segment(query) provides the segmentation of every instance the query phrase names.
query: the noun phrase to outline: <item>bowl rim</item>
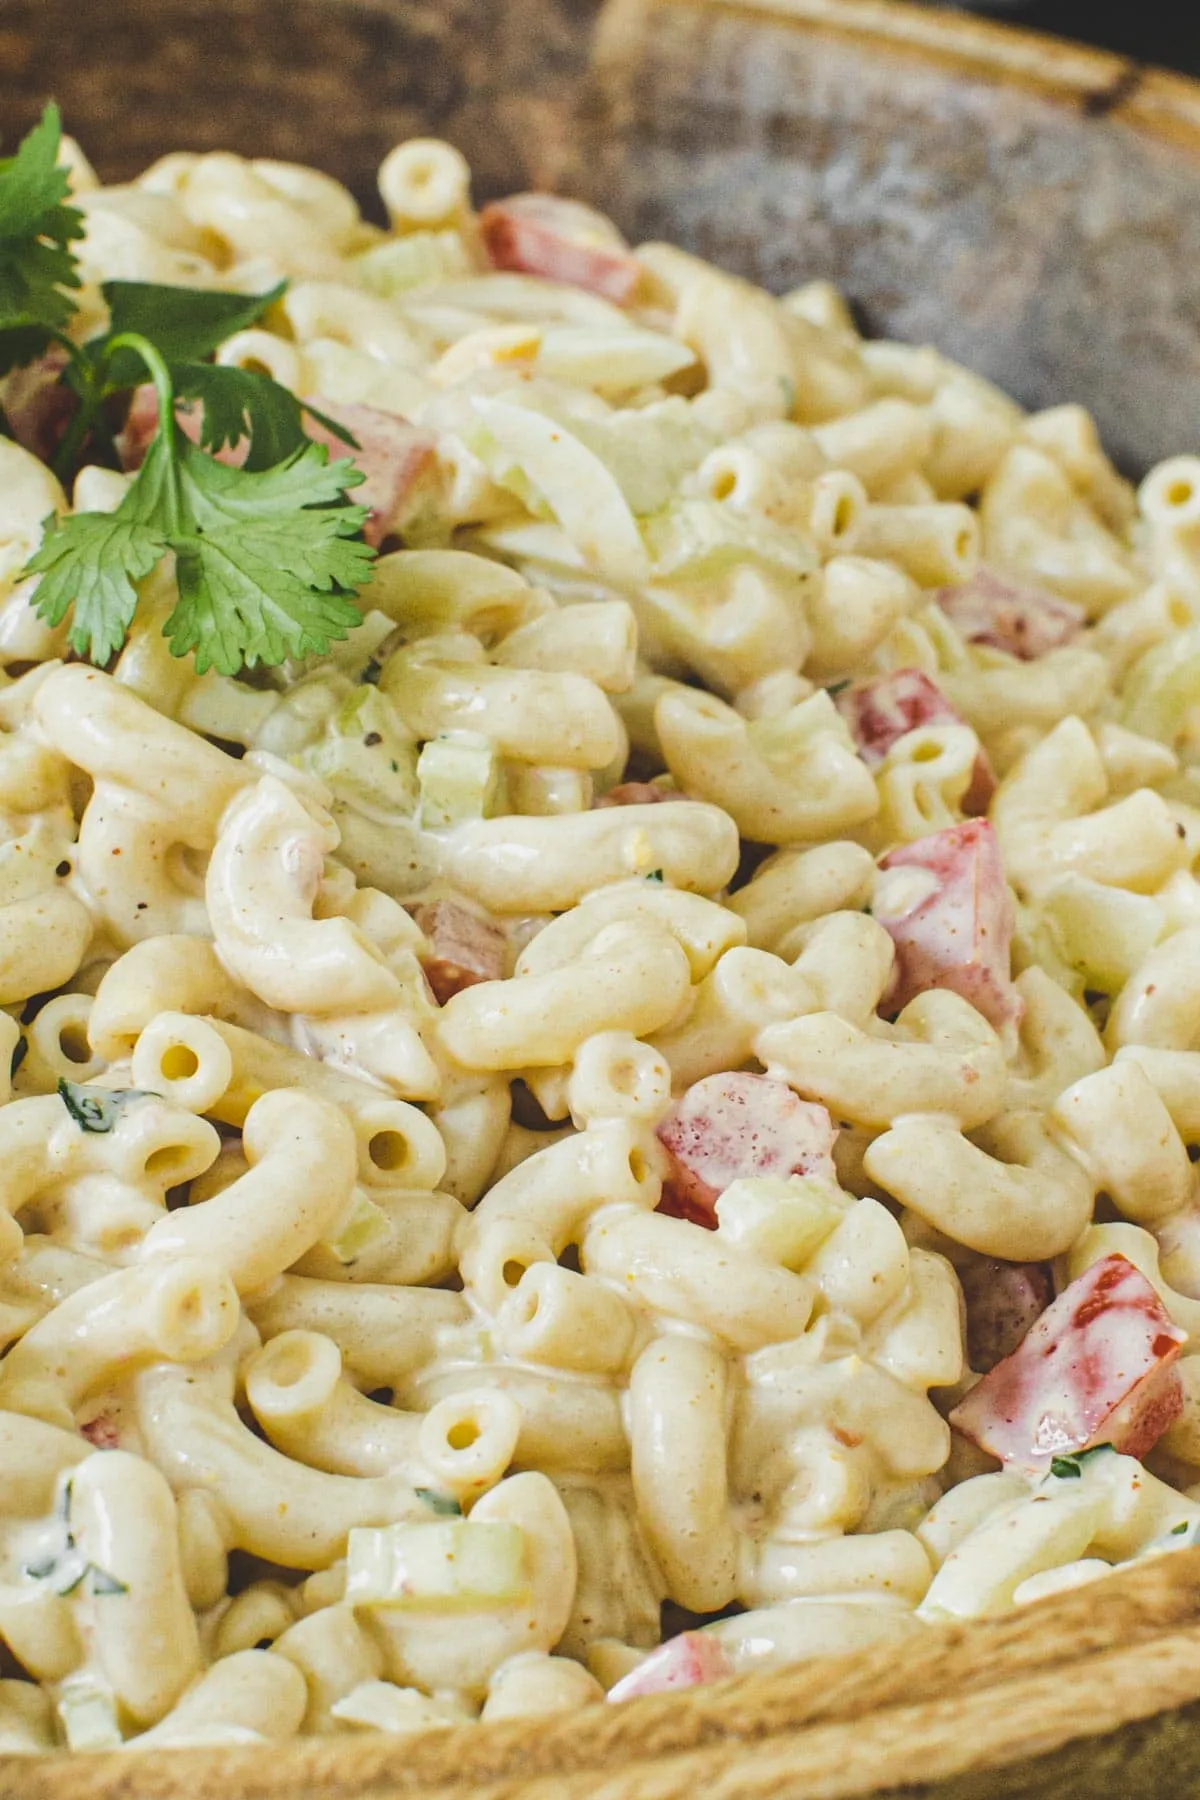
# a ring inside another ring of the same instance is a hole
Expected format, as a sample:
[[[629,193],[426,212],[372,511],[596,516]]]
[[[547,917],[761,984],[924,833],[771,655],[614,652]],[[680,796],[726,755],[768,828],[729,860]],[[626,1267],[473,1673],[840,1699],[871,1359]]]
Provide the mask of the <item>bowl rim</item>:
[[[593,61],[597,68],[621,55],[622,40],[635,35],[638,18],[669,9],[758,16],[782,27],[872,43],[877,50],[904,55],[1000,85],[1021,88],[1047,100],[1074,105],[1087,120],[1116,120],[1200,157],[1200,78],[1023,26],[906,0],[607,0],[597,20]]]
[[[869,1796],[991,1774],[1004,1786],[969,1789],[973,1796],[1020,1793],[1005,1771],[1061,1751],[1077,1764],[1092,1739],[1108,1758],[1113,1735],[1134,1725],[1138,1752],[1166,1744],[1177,1768],[1182,1737],[1192,1777],[1200,1771],[1200,1737],[1175,1729],[1171,1714],[1200,1702],[1200,1548],[1161,1555],[1105,1578],[1103,1605],[1087,1585],[990,1619],[930,1625],[912,1637],[775,1671],[563,1715],[467,1725],[400,1737],[383,1734],[301,1738],[255,1746],[0,1757],[0,1800],[402,1800],[601,1800],[613,1800],[615,1774],[629,1772],[631,1800],[707,1800],[732,1788],[740,1800],[869,1800]]]

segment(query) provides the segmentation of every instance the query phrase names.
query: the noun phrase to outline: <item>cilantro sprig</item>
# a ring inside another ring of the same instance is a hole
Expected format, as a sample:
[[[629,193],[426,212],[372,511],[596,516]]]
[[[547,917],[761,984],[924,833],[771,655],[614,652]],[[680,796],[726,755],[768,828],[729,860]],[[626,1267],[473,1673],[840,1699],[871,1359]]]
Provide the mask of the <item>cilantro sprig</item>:
[[[36,595],[37,611],[54,626],[73,608],[70,641],[76,652],[104,664],[122,644],[138,605],[137,585],[168,551],[174,552],[179,601],[163,627],[173,656],[194,652],[198,673],[214,668],[222,674],[324,651],[361,620],[352,595],[369,577],[373,551],[358,538],[367,510],[345,503],[345,491],[364,479],[348,459],[329,464],[326,450],[309,440],[274,467],[251,472],[219,463],[187,439],[175,420],[176,391],[168,366],[148,339],[130,332],[112,340],[112,351],[136,353],[152,377],[158,400],[158,430],[138,474],[114,513],[70,513],[51,528],[27,569],[42,576]]]
[[[66,203],[69,193],[68,173],[57,164],[62,129],[57,107],[51,104],[12,157],[0,159],[0,316],[10,327],[0,348],[0,375],[38,356],[77,310],[71,292],[82,285],[70,244],[84,235],[83,215]]]
[[[361,620],[352,596],[369,580],[375,551],[360,539],[367,512],[346,497],[365,478],[349,459],[332,461],[304,430],[306,413],[354,449],[351,435],[268,376],[207,360],[229,336],[255,323],[283,294],[286,282],[259,296],[113,280],[102,288],[110,312],[108,331],[80,345],[67,333],[81,281],[70,243],[84,234],[83,216],[65,203],[69,179],[59,165],[60,121],[52,105],[13,157],[0,162],[0,375],[58,346],[64,364],[61,380],[74,396],[73,419],[54,457],[55,471],[66,480],[83,457],[113,460],[112,408],[148,375],[154,389],[158,428],[139,471],[116,511],[51,517],[27,572],[41,576],[34,604],[47,623],[58,624],[71,612],[70,641],[77,653],[103,665],[121,648],[138,606],[138,585],[167,553],[173,555],[180,599],[163,626],[173,656],[194,654],[197,670],[234,674],[241,668],[324,652]],[[215,453],[241,444],[241,467],[215,460]],[[179,424],[180,410],[191,408],[188,433]]]

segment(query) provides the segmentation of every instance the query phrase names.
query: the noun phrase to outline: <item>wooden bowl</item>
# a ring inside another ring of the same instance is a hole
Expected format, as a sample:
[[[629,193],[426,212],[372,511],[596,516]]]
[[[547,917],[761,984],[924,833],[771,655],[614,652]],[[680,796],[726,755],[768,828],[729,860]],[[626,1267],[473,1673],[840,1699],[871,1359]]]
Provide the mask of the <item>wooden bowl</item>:
[[[565,0],[0,0],[0,111],[10,143],[53,93],[106,179],[123,179],[168,147],[229,148],[308,161],[334,172],[369,202],[375,165],[394,141],[420,131],[448,135],[471,157],[481,197],[528,184],[557,184],[605,205],[633,236],[666,236],[776,287],[827,274],[848,288],[873,330],[937,343],[1033,405],[1078,399],[1093,409],[1112,448],[1131,470],[1196,443],[1200,432],[1200,86],[1105,55],[958,17],[869,0]],[[891,1647],[565,1719],[392,1738],[310,1740],[261,1749],[0,1761],[0,1800],[353,1800],[834,1800],[896,1791],[954,1799],[1200,1793],[1200,1550],[1172,1556],[994,1622],[930,1631],[900,1655]]]

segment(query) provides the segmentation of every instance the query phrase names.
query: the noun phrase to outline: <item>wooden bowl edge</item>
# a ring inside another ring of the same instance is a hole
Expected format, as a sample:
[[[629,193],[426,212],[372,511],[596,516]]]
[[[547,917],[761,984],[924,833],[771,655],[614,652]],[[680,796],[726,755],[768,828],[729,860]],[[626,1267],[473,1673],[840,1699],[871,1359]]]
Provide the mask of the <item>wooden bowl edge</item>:
[[[982,79],[1035,92],[1050,100],[1074,105],[1089,117],[1114,119],[1200,155],[1200,80],[1147,65],[1120,54],[1075,43],[1056,36],[956,12],[935,10],[899,0],[608,0],[597,23],[592,64],[599,73],[611,62],[622,60],[640,35],[637,20],[651,11],[669,8],[757,17],[775,24],[871,42],[877,49],[922,59]]]
[[[1093,1587],[1067,1593],[993,1620],[932,1627],[918,1638],[700,1689],[554,1718],[481,1725],[399,1739],[379,1735],[298,1740],[263,1747],[75,1757],[0,1758],[0,1800],[343,1800],[419,1795],[431,1800],[457,1790],[479,1797],[568,1799],[611,1781],[615,1769],[653,1771],[655,1800],[710,1798],[709,1775],[717,1768],[778,1770],[789,1762],[806,1770],[824,1757],[826,1796],[871,1792],[895,1767],[935,1746],[948,1774],[955,1750],[949,1720],[965,1714],[980,1722],[960,1749],[965,1769],[985,1755],[1011,1760],[1082,1737],[1095,1736],[1200,1699],[1200,1556],[1200,1550],[1172,1554],[1105,1580],[1103,1605]],[[858,1771],[849,1786],[836,1786],[837,1770]],[[1086,1699],[1064,1705],[1063,1694]]]

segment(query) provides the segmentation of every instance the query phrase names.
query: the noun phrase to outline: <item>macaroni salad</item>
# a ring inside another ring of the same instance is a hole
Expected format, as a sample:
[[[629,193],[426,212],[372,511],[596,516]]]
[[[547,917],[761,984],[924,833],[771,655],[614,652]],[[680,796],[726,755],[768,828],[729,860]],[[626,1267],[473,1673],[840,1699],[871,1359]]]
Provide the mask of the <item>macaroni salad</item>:
[[[464,160],[443,142],[402,143],[379,170],[387,231],[316,170],[224,154],[166,156],[128,186],[106,188],[65,138],[76,276],[64,317],[4,379],[0,492],[0,1753],[230,1743],[554,1713],[918,1634],[928,1621],[989,1616],[1198,1540],[1200,1510],[1200,1200],[1200,456],[1176,456],[1130,488],[1077,405],[1031,414],[933,349],[863,340],[837,291],[817,280],[777,299],[667,244],[630,248],[609,222],[578,203],[531,193],[473,210]],[[224,322],[188,366],[147,351],[90,414],[81,347],[162,289],[189,290]],[[240,533],[298,469],[316,484],[250,554]],[[254,408],[272,404],[304,438],[266,466]],[[241,396],[221,442],[202,413],[223,381]],[[251,567],[266,624],[226,600]]]

